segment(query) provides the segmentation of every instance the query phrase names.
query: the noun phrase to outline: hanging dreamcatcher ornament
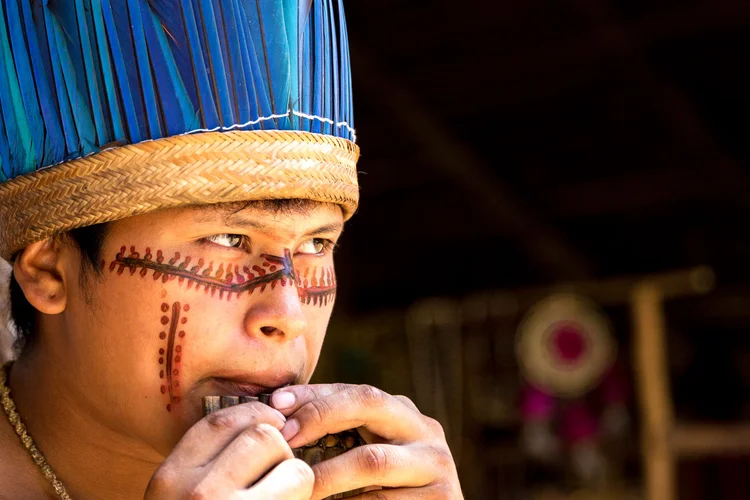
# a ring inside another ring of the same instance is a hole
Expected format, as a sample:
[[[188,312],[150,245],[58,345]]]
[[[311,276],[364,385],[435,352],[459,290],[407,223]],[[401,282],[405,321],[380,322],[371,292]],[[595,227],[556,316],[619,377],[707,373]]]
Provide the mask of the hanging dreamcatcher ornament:
[[[565,398],[575,397],[586,393],[597,385],[612,365],[616,356],[616,344],[613,337],[611,324],[597,305],[589,299],[573,294],[555,294],[540,301],[527,312],[518,329],[516,346],[517,356],[523,375],[532,385],[552,395]]]

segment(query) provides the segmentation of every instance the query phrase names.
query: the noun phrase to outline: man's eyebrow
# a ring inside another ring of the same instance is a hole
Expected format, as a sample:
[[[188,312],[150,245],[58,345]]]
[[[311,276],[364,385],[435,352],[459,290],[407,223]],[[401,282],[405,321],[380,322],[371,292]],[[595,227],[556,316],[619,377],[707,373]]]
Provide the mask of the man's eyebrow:
[[[310,231],[306,232],[306,235],[314,235],[335,233],[339,233],[343,232],[344,225],[340,222],[334,222],[332,223],[326,224]]]
[[[250,228],[259,232],[270,233],[274,230],[273,225],[260,223],[252,218],[238,214],[235,210],[229,210],[217,209],[209,212],[217,213],[225,226],[230,227]],[[305,232],[305,235],[312,236],[320,234],[328,234],[336,232],[343,232],[343,222],[332,222],[310,230]],[[213,217],[204,212],[197,214],[195,218],[196,222],[211,222]]]

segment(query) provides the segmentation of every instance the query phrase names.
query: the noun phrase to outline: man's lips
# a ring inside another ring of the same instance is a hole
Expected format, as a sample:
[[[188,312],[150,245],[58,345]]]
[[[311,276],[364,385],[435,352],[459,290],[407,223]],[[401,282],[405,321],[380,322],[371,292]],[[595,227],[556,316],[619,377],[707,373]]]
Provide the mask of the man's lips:
[[[250,375],[244,374],[245,375],[211,377],[211,383],[221,392],[217,395],[244,396],[256,396],[261,393],[270,393],[279,388],[294,384],[296,378],[296,374],[288,374],[269,376]]]

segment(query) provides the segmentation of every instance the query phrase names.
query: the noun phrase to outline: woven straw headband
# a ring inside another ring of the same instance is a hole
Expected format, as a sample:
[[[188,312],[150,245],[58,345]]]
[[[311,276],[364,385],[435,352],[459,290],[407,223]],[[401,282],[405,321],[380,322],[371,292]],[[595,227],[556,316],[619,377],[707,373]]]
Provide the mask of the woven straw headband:
[[[306,131],[255,131],[210,132],[177,136],[114,148],[15,178],[0,184],[0,256],[7,260],[29,244],[72,229],[120,219],[157,210],[201,204],[272,199],[302,199],[339,204],[347,220],[356,210],[359,198],[356,171],[359,147],[345,139]]]

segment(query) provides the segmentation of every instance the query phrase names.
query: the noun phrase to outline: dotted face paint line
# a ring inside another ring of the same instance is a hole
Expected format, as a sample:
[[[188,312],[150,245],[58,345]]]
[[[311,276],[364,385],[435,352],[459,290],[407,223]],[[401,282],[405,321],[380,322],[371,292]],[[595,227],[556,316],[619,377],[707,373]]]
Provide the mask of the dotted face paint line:
[[[179,405],[181,396],[180,385],[180,374],[185,338],[186,334],[184,328],[188,318],[184,315],[190,310],[190,305],[174,302],[171,306],[167,303],[161,303],[161,311],[164,315],[159,319],[162,326],[158,338],[163,341],[158,351],[160,392],[167,397],[166,410],[171,413],[174,405]]]

